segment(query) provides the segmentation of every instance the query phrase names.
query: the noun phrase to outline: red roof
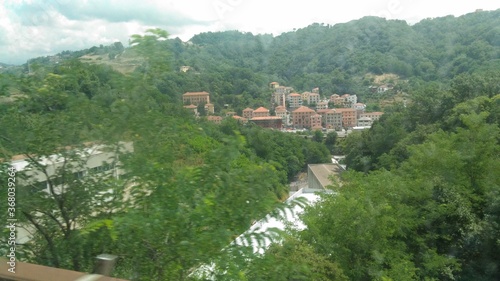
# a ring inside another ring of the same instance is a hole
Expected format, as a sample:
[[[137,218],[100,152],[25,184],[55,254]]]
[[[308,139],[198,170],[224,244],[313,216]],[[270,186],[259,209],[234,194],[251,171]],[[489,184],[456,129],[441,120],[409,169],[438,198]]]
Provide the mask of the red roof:
[[[197,108],[197,106],[192,104],[184,106],[184,108],[192,109]]]
[[[297,96],[301,97],[301,95],[297,93],[292,93],[288,95],[291,96]]]
[[[207,116],[207,120],[214,121],[218,120],[222,120],[223,118],[220,116]]]
[[[255,111],[254,109],[254,113],[265,112],[267,112],[265,113],[269,112],[269,110],[263,107],[261,107],[257,108]]]
[[[286,110],[287,109],[283,106],[277,106],[275,109],[276,112],[285,112]]]
[[[248,107],[244,109],[243,112],[252,111],[252,112],[255,111],[251,108],[248,108]]]
[[[293,113],[306,112],[314,113],[315,111],[309,108],[310,107],[303,106],[301,106],[294,111],[293,112]]]

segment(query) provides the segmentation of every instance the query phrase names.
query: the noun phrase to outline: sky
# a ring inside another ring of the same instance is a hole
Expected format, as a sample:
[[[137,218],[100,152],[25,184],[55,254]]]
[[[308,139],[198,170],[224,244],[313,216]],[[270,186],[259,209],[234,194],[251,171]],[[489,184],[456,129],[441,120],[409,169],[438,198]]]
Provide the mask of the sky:
[[[132,34],[143,34],[148,29],[157,27],[168,31],[172,39],[178,37],[185,42],[198,33],[231,30],[238,30],[255,34],[262,33],[277,35],[316,23],[334,24],[346,22],[368,16],[376,16],[392,19],[406,20],[411,25],[423,19],[451,15],[458,16],[472,12],[477,9],[494,10],[500,8],[500,2],[491,0],[460,1],[442,0],[359,0],[337,1],[315,0],[147,0],[0,0],[0,62],[11,64],[22,64],[31,58],[53,55],[65,50],[74,51],[89,48],[93,46],[106,45],[119,41],[128,47],[128,40]]]

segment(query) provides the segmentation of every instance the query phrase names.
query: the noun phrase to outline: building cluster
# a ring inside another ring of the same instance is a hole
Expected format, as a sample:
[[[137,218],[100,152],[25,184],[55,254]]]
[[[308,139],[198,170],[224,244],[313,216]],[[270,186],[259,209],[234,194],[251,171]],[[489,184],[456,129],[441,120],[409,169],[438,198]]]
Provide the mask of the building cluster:
[[[283,124],[288,127],[301,128],[305,128],[314,130],[322,128],[340,130],[344,128],[365,127],[370,127],[375,120],[378,120],[383,113],[381,112],[365,112],[366,106],[365,104],[357,102],[357,96],[348,94],[340,95],[334,94],[327,98],[323,98],[319,92],[319,88],[314,88],[311,92],[307,91],[300,94],[294,91],[292,87],[281,86],[278,82],[271,82],[270,87],[273,91],[271,98],[271,103],[275,108],[276,116],[283,117]]]
[[[326,129],[342,130],[343,129],[350,129],[358,127],[370,127],[374,121],[379,119],[383,112],[365,112],[366,106],[365,104],[357,102],[357,96],[348,94],[340,95],[334,94],[324,99],[319,92],[319,88],[314,88],[310,92],[296,93],[292,87],[281,86],[278,82],[271,82],[270,87],[272,91],[271,100],[272,115],[270,110],[264,107],[253,109],[248,107],[243,110],[240,117],[236,112],[227,112],[225,117],[231,117],[245,123],[250,122],[263,127],[278,129],[288,128],[317,130]],[[222,123],[223,116],[214,116],[214,108],[209,99],[209,93],[205,92],[187,92],[183,96],[184,107],[193,111],[194,115],[198,115],[198,105],[203,104],[208,115],[207,119],[215,123]]]
[[[214,106],[210,101],[209,93],[204,91],[200,92],[186,92],[183,96],[183,102],[185,105],[184,107],[192,111],[197,116],[199,115],[198,108],[199,105],[203,105],[204,109],[207,114],[214,114]]]

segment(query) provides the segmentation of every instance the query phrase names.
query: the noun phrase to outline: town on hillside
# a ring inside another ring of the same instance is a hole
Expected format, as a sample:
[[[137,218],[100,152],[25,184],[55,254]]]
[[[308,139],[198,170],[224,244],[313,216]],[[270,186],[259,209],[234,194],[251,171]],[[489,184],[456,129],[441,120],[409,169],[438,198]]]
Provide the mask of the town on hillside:
[[[348,94],[339,95],[334,93],[329,96],[320,95],[317,87],[308,92],[298,93],[291,87],[283,86],[276,82],[271,82],[269,86],[272,93],[270,97],[271,110],[262,106],[255,109],[248,107],[242,110],[240,115],[236,112],[227,112],[222,116],[215,115],[214,105],[210,101],[210,95],[207,91],[197,92],[187,92],[182,95],[184,107],[192,112],[195,116],[206,115],[209,121],[220,124],[224,118],[233,118],[245,124],[249,122],[262,127],[286,131],[305,130],[341,131],[354,130],[360,130],[370,128],[374,121],[380,118],[383,112],[366,112],[366,105],[357,101],[357,96]],[[199,114],[201,109],[204,114]]]

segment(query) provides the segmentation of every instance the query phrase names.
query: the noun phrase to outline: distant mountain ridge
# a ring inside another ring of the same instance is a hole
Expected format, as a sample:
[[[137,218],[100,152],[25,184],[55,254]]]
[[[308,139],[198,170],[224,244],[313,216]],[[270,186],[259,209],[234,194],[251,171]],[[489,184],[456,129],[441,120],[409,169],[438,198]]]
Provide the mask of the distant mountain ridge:
[[[325,92],[360,92],[366,90],[368,81],[362,81],[367,73],[378,75],[385,73],[393,73],[405,79],[412,78],[428,81],[439,81],[448,80],[460,74],[500,69],[500,9],[495,11],[480,11],[457,17],[450,16],[423,20],[411,26],[402,20],[388,20],[376,17],[366,17],[345,23],[330,25],[316,23],[301,29],[284,33],[275,37],[269,34],[254,35],[237,31],[211,32],[194,35],[188,43],[177,38],[166,40],[166,47],[171,53],[171,63],[174,74],[165,75],[173,82],[165,82],[176,91],[205,90],[217,93],[248,94],[254,97],[272,80],[302,90],[309,90],[320,85]],[[66,51],[57,55],[60,59],[75,58],[98,53],[101,58],[85,59],[93,64],[105,61],[114,67],[124,64],[122,68],[131,71],[141,63],[134,57],[123,60],[112,60],[128,48],[118,50],[115,45],[95,47],[79,51]],[[189,71],[180,78],[179,69],[184,66],[189,66]],[[45,58],[31,59],[31,62],[51,63]],[[191,79],[189,73],[198,74]]]

